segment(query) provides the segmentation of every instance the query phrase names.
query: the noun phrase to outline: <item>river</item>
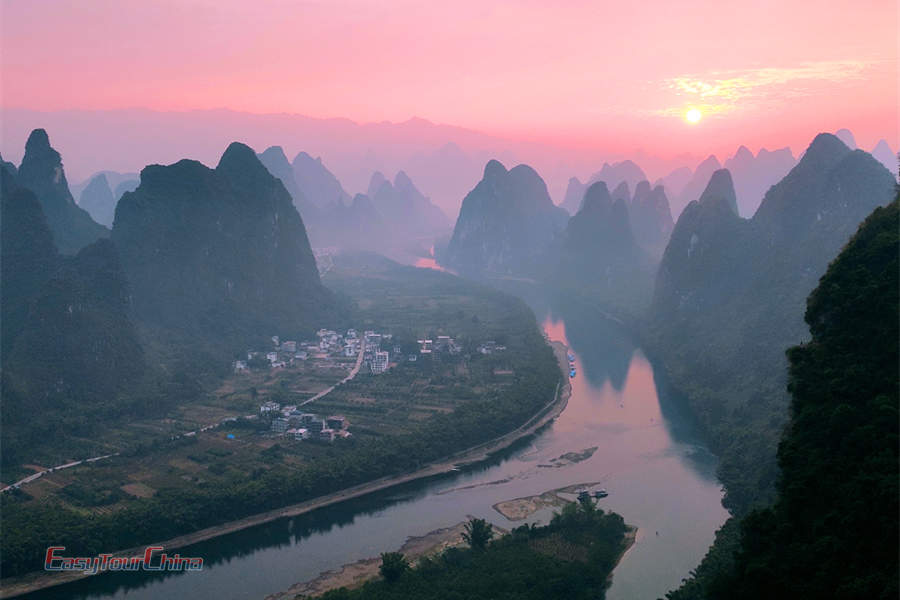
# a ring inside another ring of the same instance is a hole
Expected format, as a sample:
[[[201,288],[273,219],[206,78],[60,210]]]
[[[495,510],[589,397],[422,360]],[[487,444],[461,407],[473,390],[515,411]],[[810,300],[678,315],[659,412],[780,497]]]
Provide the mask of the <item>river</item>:
[[[599,506],[622,514],[627,523],[638,527],[637,540],[616,569],[607,597],[612,600],[657,598],[676,586],[698,564],[727,515],[721,504],[722,490],[714,475],[716,460],[694,436],[690,421],[667,393],[647,358],[620,326],[592,315],[550,310],[548,303],[530,302],[549,338],[567,343],[574,353],[577,372],[567,407],[553,424],[490,461],[447,476],[412,483],[302,515],[261,525],[179,550],[183,556],[203,556],[207,562],[202,572],[170,574],[120,573],[97,576],[31,594],[26,598],[103,599],[259,599],[342,565],[400,547],[407,538],[459,523],[470,515],[485,518],[506,529],[517,526],[491,508],[494,503],[579,483],[600,481],[610,494]],[[560,468],[539,467],[568,452],[577,452],[595,446],[599,448],[589,459]],[[548,521],[550,509],[532,515],[527,521]]]

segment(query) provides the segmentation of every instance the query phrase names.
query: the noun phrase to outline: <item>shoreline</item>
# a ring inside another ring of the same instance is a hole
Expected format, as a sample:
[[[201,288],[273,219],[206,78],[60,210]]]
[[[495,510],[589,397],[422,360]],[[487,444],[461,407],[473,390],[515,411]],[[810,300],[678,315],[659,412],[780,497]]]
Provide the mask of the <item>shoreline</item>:
[[[142,555],[145,547],[152,545],[165,547],[166,551],[173,550],[283,518],[297,516],[311,511],[406,483],[455,471],[460,467],[476,464],[509,447],[523,438],[532,435],[557,418],[566,407],[571,391],[571,384],[566,374],[568,370],[567,347],[561,342],[549,342],[561,367],[561,381],[552,400],[521,426],[493,440],[462,450],[413,472],[380,478],[299,503],[232,521],[160,542],[114,552],[114,556],[131,556]],[[69,583],[92,576],[81,572],[51,573],[38,571],[0,581],[0,598],[11,598],[42,589]]]
[[[287,600],[299,597],[316,597],[326,592],[343,587],[354,589],[379,576],[380,556],[361,559],[321,573],[312,579],[296,583],[285,590],[268,595],[263,600]],[[420,536],[410,536],[396,552],[401,552],[408,560],[411,566],[415,566],[423,557],[433,556],[449,548],[466,545],[462,535],[467,522],[463,521],[451,526],[437,529]],[[502,536],[508,534],[507,530],[495,526],[495,532]]]

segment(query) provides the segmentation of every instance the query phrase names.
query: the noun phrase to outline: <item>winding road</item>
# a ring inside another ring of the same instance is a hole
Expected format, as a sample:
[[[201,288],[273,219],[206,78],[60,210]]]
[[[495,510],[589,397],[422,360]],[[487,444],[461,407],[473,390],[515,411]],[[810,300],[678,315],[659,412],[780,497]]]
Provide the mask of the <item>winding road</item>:
[[[12,489],[17,489],[23,485],[34,481],[46,474],[80,465],[86,463],[90,463],[120,455],[115,453],[74,461],[36,472],[18,481],[0,489],[0,493],[6,492]],[[355,366],[346,377],[335,384],[323,390],[307,400],[302,402],[297,406],[303,406],[323,397],[340,385],[353,379],[360,371],[363,363],[366,345],[364,336],[361,342],[360,349]],[[218,427],[226,423],[236,421],[239,417],[229,417],[219,422],[205,426],[200,429],[171,437],[173,439],[194,436],[198,433],[207,431]],[[244,419],[255,419],[258,415],[245,415]]]

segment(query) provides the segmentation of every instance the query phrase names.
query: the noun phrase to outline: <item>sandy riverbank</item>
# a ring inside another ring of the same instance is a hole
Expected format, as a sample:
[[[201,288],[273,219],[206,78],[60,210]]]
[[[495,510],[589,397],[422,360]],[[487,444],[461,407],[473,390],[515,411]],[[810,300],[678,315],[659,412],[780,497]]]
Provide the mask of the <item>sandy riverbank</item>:
[[[558,341],[550,343],[558,360],[563,377],[553,400],[522,426],[504,435],[485,443],[459,452],[411,473],[381,478],[310,500],[201,530],[164,541],[147,545],[161,546],[170,551],[237,531],[283,518],[297,516],[327,506],[420,479],[447,473],[462,466],[478,463],[507,448],[519,440],[533,434],[555,419],[564,409],[571,393],[571,386],[564,374],[568,372],[567,347]],[[37,590],[70,582],[90,576],[80,572],[54,573],[37,572],[0,581],[0,598],[9,598]],[[131,556],[142,555],[145,546],[115,552],[115,556]]]
[[[338,570],[328,571],[309,581],[295,584],[286,590],[266,596],[265,600],[284,600],[308,596],[317,596],[331,590],[343,587],[357,588],[367,581],[378,576],[381,560],[380,556],[361,560],[343,566]],[[462,536],[467,522],[463,521],[453,526],[432,531],[422,536],[410,537],[397,551],[403,554],[409,561],[414,567],[422,557],[437,555],[448,548],[464,546],[465,542]],[[494,526],[495,533],[499,536],[505,535],[508,531]]]

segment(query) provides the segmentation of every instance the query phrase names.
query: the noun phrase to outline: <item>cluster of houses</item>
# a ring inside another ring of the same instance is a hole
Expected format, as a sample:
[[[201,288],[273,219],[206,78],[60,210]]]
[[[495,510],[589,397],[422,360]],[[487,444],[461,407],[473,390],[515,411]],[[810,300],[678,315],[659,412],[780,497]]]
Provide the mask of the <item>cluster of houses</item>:
[[[298,441],[310,439],[330,442],[337,438],[346,438],[352,436],[348,429],[348,422],[344,416],[336,415],[323,418],[311,413],[304,413],[294,405],[282,406],[276,402],[270,401],[260,406],[260,416],[270,420],[272,433],[279,436]]]
[[[389,347],[393,339],[393,334],[382,334],[372,330],[368,330],[363,333],[365,343],[364,366],[373,374],[381,374],[387,371],[389,367],[391,354],[390,350],[383,349],[382,346]],[[393,352],[394,356],[398,356],[401,352],[399,346],[393,346]]]
[[[485,355],[488,355],[504,351],[506,350],[506,346],[497,344],[495,341],[486,341],[477,348],[478,352]]]
[[[417,340],[419,345],[419,355],[428,355],[436,353],[448,353],[452,355],[458,354],[463,350],[451,336],[441,335],[434,339],[429,339]]]
[[[248,371],[253,360],[265,359],[271,369],[283,368],[294,365],[298,361],[305,361],[309,359],[324,359],[332,357],[342,357],[351,358],[357,356],[360,350],[362,341],[358,336],[355,329],[350,329],[342,335],[332,330],[322,328],[317,333],[317,340],[299,342],[291,340],[281,341],[278,335],[272,337],[273,349],[266,351],[248,350],[246,360],[236,360],[233,364],[234,372],[239,373]]]

